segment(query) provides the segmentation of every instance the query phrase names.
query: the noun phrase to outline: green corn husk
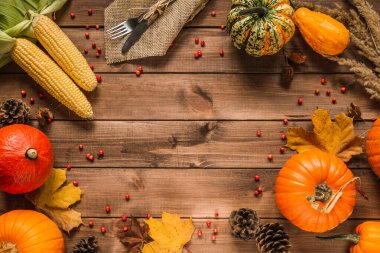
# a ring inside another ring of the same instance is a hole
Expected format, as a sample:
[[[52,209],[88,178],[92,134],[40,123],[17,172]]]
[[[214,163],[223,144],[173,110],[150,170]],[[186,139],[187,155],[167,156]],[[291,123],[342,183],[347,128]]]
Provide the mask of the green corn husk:
[[[61,9],[68,0],[0,0],[0,68],[12,61],[9,54],[13,46],[15,41],[12,37],[17,38],[26,38],[36,43],[36,39],[33,32],[32,24],[34,13],[37,13],[51,17],[53,13]]]

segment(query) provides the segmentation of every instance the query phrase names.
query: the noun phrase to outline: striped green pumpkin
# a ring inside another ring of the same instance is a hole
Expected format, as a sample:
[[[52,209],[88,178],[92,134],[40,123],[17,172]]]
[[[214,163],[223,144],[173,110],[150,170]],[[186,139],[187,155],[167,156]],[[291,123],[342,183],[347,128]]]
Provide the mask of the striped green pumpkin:
[[[232,8],[227,19],[227,27],[234,46],[239,49],[245,50],[247,54],[257,57],[265,55],[271,55],[277,53],[293,36],[295,31],[294,16],[294,10],[290,5],[289,0],[232,0]]]

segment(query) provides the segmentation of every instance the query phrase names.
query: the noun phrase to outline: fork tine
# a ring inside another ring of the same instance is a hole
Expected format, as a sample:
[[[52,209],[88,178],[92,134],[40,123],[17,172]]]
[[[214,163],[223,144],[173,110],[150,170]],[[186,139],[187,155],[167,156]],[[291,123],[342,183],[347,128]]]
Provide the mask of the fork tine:
[[[119,34],[113,34],[111,37],[111,39],[116,39],[120,37],[124,36],[132,32],[131,30],[126,29],[124,30],[123,31],[118,33]]]
[[[123,27],[126,22],[124,22],[126,21],[122,22],[115,26],[111,28],[106,31],[108,33],[112,32],[113,30],[117,30],[119,28]]]
[[[126,26],[121,26],[123,27],[119,27],[118,29],[111,30],[113,31],[108,32],[108,35],[113,36],[113,35],[118,33],[126,29]]]

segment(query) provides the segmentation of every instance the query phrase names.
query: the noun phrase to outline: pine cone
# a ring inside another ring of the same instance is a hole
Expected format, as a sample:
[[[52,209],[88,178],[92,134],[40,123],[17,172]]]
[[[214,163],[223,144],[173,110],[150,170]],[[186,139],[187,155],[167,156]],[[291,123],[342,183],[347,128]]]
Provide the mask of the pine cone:
[[[8,99],[0,105],[0,127],[9,125],[14,124],[23,124],[28,123],[30,115],[30,108],[22,101],[18,99]]]
[[[97,241],[95,236],[88,236],[88,238],[86,239],[81,239],[75,246],[72,253],[96,253],[98,252],[98,248]]]
[[[232,233],[235,237],[240,238],[244,240],[248,240],[253,238],[257,229],[259,225],[259,219],[255,211],[252,210],[248,208],[242,208],[240,209],[232,212],[230,216],[229,221],[232,231]]]
[[[290,246],[289,235],[285,231],[283,226],[277,223],[269,223],[264,225],[260,225],[257,231],[256,236],[256,240],[257,246],[260,252],[261,253],[286,253],[290,252],[289,250]]]

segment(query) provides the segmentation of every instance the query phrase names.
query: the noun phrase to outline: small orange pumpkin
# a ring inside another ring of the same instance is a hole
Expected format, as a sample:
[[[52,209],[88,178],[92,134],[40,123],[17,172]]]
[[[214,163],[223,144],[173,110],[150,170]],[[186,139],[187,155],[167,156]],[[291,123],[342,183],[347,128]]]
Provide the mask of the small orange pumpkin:
[[[275,187],[275,198],[277,206],[280,211],[289,221],[302,230],[321,233],[327,231],[336,227],[350,216],[356,203],[356,198],[355,179],[352,173],[347,167],[343,161],[333,155],[314,149],[295,155],[289,159],[279,173],[276,180]]]
[[[375,121],[367,136],[366,143],[366,152],[369,164],[372,169],[379,178],[380,176],[380,118]]]
[[[328,240],[332,240],[336,239],[341,240],[347,240],[351,242],[350,253],[380,253],[380,222],[372,222],[374,221],[369,222],[367,221],[357,226],[354,231],[354,234],[337,235],[328,237],[318,237],[319,239]]]
[[[300,31],[302,36],[305,40],[313,49],[313,50],[322,55],[334,56],[342,53],[347,47],[350,41],[350,32],[342,23],[327,15],[319,12],[312,11],[306,8],[302,7],[295,12],[296,24]]]
[[[57,225],[44,215],[38,212],[29,210],[16,210],[4,214],[0,216],[0,252],[9,248],[9,252],[28,253],[40,253],[44,252],[55,253],[64,253],[64,239]]]

